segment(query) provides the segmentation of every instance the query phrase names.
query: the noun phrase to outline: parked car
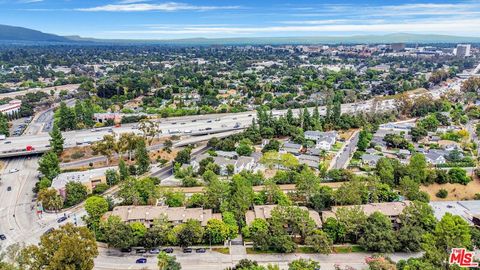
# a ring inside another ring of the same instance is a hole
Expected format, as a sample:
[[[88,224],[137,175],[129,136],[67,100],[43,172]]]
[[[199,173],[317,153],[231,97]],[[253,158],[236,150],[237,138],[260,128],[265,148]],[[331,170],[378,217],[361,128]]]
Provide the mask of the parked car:
[[[206,249],[204,248],[197,248],[196,251],[196,253],[205,253],[206,251]]]
[[[19,171],[19,169],[15,168],[9,170],[10,173],[14,173]]]
[[[63,216],[57,219],[57,223],[61,223],[65,221],[66,219],[67,221],[67,217],[65,216]]]
[[[145,258],[140,258],[136,260],[136,263],[139,264],[143,264],[147,263],[147,259]]]
[[[0,234],[0,240],[6,240],[6,236],[4,234]]]
[[[129,247],[128,248],[124,248],[120,249],[120,251],[125,253],[129,253],[133,250]]]
[[[183,253],[192,253],[192,248],[184,248],[183,251]]]
[[[11,189],[11,186],[8,186],[7,189],[7,191],[11,191],[12,187]]]
[[[136,252],[138,254],[143,254],[147,252],[145,249],[137,249]]]
[[[173,248],[169,248],[171,247],[167,248],[164,248],[162,251],[166,253],[173,253]]]
[[[47,234],[52,232],[53,230],[54,232],[54,228],[50,228],[46,231],[45,232],[44,234]]]
[[[154,248],[148,251],[150,252],[148,253],[153,254],[159,254],[160,252],[161,251],[157,248]]]

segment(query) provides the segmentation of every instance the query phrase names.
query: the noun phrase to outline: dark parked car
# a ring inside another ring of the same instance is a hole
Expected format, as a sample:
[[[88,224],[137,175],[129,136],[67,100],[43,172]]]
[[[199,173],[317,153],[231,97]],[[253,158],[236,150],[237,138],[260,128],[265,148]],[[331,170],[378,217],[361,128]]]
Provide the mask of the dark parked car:
[[[184,248],[183,251],[183,253],[192,253],[192,248]]]
[[[66,219],[67,221],[67,217],[65,216],[60,217],[58,220],[57,218],[57,223],[61,223],[65,221]]]
[[[162,251],[166,253],[173,253],[173,248],[164,248]]]
[[[206,249],[204,248],[197,248],[196,251],[196,253],[205,253],[206,251]]]
[[[136,263],[139,264],[143,264],[147,263],[147,259],[145,258],[140,258],[136,260]]]
[[[122,252],[129,253],[133,250],[129,247],[127,248],[122,248],[120,251]]]
[[[0,234],[0,240],[6,240],[6,236],[4,234]]]
[[[53,230],[54,232],[54,228],[50,228],[46,231],[45,232],[44,234],[47,234],[52,232]]]
[[[8,186],[7,189],[7,191],[11,191],[12,187],[11,189],[11,186]]]

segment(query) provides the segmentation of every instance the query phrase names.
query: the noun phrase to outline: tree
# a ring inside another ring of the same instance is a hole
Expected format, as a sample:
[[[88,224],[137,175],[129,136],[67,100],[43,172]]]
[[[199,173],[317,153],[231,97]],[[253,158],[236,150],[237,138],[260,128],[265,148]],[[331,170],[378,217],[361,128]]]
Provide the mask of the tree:
[[[307,236],[305,240],[305,244],[311,246],[315,252],[323,254],[330,254],[332,251],[332,241],[325,232],[324,232],[320,230],[314,230],[311,234]]]
[[[345,232],[343,242],[348,241],[355,243],[366,225],[367,221],[367,217],[363,211],[360,207],[356,206],[357,207],[345,208],[339,208],[336,213],[337,219],[340,226],[344,228]]]
[[[57,211],[63,208],[63,199],[57,192],[54,188],[48,188],[39,191],[37,200],[42,203],[43,208],[50,211]]]
[[[401,226],[397,233],[400,246],[404,251],[413,252],[417,252],[421,250],[422,237],[425,233],[433,231],[435,227],[436,223],[436,219],[433,213],[433,209],[426,203],[420,202],[414,202],[403,210],[399,218]]]
[[[294,181],[295,183],[297,196],[307,202],[313,194],[319,189],[320,185],[320,180],[315,174],[312,169],[308,167],[304,167],[300,172],[294,176]]]
[[[206,228],[205,226],[205,231],[204,238],[206,243],[215,244],[220,244],[224,243],[224,241],[228,239],[229,233],[229,229],[227,225],[221,220],[215,219],[212,219],[208,220]]]
[[[145,141],[141,140],[137,142],[137,146],[135,154],[137,169],[137,173],[141,175],[142,174],[146,173],[149,169],[150,165],[150,161],[147,149],[146,148]]]
[[[53,126],[52,132],[50,132],[50,137],[51,137],[50,142],[51,148],[52,146],[52,151],[59,155],[63,152],[64,139],[58,126],[55,122]]]
[[[187,247],[195,244],[200,243],[203,238],[204,233],[204,229],[203,228],[198,220],[189,219],[184,223],[176,226],[180,226],[180,229],[177,235],[178,243],[181,247]]]
[[[420,153],[419,153],[412,155],[408,167],[408,172],[412,180],[413,180],[418,183],[422,183],[425,181],[426,177],[427,167],[427,163],[424,155]]]
[[[359,240],[359,244],[363,246],[366,250],[371,251],[385,253],[389,253],[394,252],[398,245],[395,234],[392,228],[391,222],[389,218],[379,212],[375,212],[368,217],[364,230],[363,236]]]
[[[68,207],[75,205],[86,199],[88,193],[87,189],[82,183],[74,181],[71,181],[66,184],[66,191],[65,206]]]
[[[83,105],[81,101],[77,100],[75,103],[74,107],[75,117],[76,127],[77,127],[81,128],[85,126],[84,114],[84,110]]]
[[[97,246],[94,236],[86,227],[75,227],[71,222],[61,227],[41,236],[39,245],[32,245],[23,250],[24,258],[29,258],[25,263],[26,269],[38,270],[45,269],[77,269],[84,270],[93,269],[94,265],[94,258],[98,255]]]
[[[177,153],[177,155],[174,160],[174,162],[182,164],[186,164],[190,163],[191,157],[191,149],[192,148],[188,147],[184,149],[183,149]]]
[[[251,183],[242,176],[238,174],[234,175],[231,181],[229,191],[229,207],[230,211],[234,213],[238,220],[242,220],[246,212],[250,207],[253,203],[254,194],[253,189]]]
[[[51,187],[52,181],[49,179],[45,177],[43,177],[38,183],[38,189],[39,191],[42,190],[46,189],[50,187]]]
[[[301,258],[293,261],[288,264],[288,270],[316,270],[320,269],[320,267],[319,263],[314,261],[310,259],[305,259]]]
[[[164,146],[163,150],[167,152],[168,153],[170,153],[172,151],[173,143],[170,139],[166,139],[168,140],[165,140],[163,146],[164,144]]]
[[[469,225],[462,217],[448,213],[447,212],[436,225],[434,231],[425,235],[424,234],[422,248],[425,252],[423,258],[426,261],[437,267],[436,269],[448,269],[446,266],[448,262],[448,257],[452,248],[469,248],[471,245],[471,238]]]
[[[319,212],[324,210],[330,207],[333,203],[333,190],[331,187],[325,186],[320,186],[310,198],[309,201],[310,206],[314,209]]]
[[[424,137],[428,135],[428,131],[425,128],[421,127],[412,127],[410,131],[410,135],[412,136],[412,140],[415,142],[417,142],[424,138]]]
[[[157,256],[158,261],[157,264],[159,270],[181,270],[181,266],[180,263],[177,262],[175,257],[174,256],[170,256],[166,253],[162,251]]]
[[[263,153],[265,153],[269,151],[276,151],[278,152],[280,148],[280,142],[277,140],[272,139],[263,147],[262,152]]]
[[[449,182],[452,183],[459,183],[461,184],[466,185],[472,180],[466,174],[466,170],[462,168],[454,167],[455,168],[451,168],[448,173]]]
[[[377,163],[376,166],[376,172],[379,177],[381,182],[384,183],[388,184],[389,186],[394,187],[395,185],[395,181],[394,168],[392,164],[388,158],[380,158]]]
[[[64,131],[68,130],[72,130],[76,128],[75,117],[75,115],[73,111],[69,108],[67,106],[65,102],[61,102],[59,108],[58,114],[59,118],[58,119],[58,125],[60,129],[60,130]]]
[[[241,156],[249,156],[251,155],[253,151],[253,147],[252,142],[248,139],[242,139],[239,143],[236,149],[236,152]]]
[[[57,155],[54,152],[50,151],[43,154],[38,163],[39,163],[39,167],[38,169],[44,176],[50,180],[53,180],[60,172],[59,160]]]
[[[152,248],[167,244],[168,242],[167,236],[170,231],[172,228],[172,224],[168,221],[166,217],[163,216],[153,222],[152,226],[148,229],[146,233],[143,241],[143,245],[147,248]]]
[[[105,173],[107,185],[110,186],[116,185],[119,181],[119,176],[115,169],[108,169]]]
[[[241,231],[246,231],[246,234],[249,235],[252,240],[253,244],[253,247],[256,249],[265,251],[269,249],[270,235],[269,229],[269,225],[267,221],[263,219],[256,218],[252,222],[247,228],[246,226],[247,229]]]
[[[94,152],[99,153],[107,158],[107,166],[113,154],[114,149],[116,149],[116,147],[115,138],[111,135],[105,135],[101,141],[98,141],[93,144],[91,148]]]
[[[158,124],[159,123],[146,119],[142,120],[141,120],[139,124],[139,130],[141,130],[143,134],[145,142],[146,141],[148,141],[148,144],[151,144],[153,140],[157,133],[159,133]]]
[[[0,134],[2,134],[6,136],[9,136],[10,134],[9,130],[8,121],[7,117],[3,114],[0,114]]]
[[[185,195],[183,192],[179,191],[175,191],[167,190],[163,195],[165,199],[165,204],[169,206],[170,207],[180,207],[184,205],[185,199]]]
[[[127,166],[124,160],[122,159],[120,159],[119,164],[119,180],[122,181],[126,180],[129,176],[129,171]]]
[[[214,177],[214,178],[210,180],[208,184],[205,188],[205,208],[209,208],[213,210],[215,212],[219,212],[222,205],[223,204],[228,193],[228,185],[224,182],[218,179],[218,177]]]
[[[127,248],[132,246],[136,244],[135,241],[136,240],[133,234],[133,231],[131,227],[123,222],[118,216],[110,216],[106,221],[101,222],[101,228],[103,232],[103,236],[106,243],[110,246],[116,248]]]
[[[108,211],[109,207],[108,203],[106,199],[100,196],[93,196],[88,198],[85,202],[85,209],[90,218],[95,219],[93,220],[98,220]]]

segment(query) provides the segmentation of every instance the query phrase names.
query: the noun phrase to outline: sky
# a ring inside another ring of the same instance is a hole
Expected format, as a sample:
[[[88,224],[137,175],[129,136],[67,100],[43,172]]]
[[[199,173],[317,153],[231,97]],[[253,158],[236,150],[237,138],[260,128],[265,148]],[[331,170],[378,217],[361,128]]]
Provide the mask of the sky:
[[[168,39],[191,38],[266,37],[319,36],[344,36],[370,34],[380,35],[394,33],[439,34],[480,37],[480,0],[456,1],[427,0],[423,1],[397,0],[370,1],[310,0],[206,0],[202,1],[186,0],[170,1],[152,0],[0,0],[0,24],[20,26],[60,35],[78,35],[84,37],[126,39]]]

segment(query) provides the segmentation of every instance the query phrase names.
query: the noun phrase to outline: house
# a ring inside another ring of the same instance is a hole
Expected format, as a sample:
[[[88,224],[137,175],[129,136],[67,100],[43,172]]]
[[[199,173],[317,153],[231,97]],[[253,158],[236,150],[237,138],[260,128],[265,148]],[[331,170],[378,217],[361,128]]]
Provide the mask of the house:
[[[298,156],[297,157],[297,158],[300,164],[304,164],[312,168],[318,169],[319,167],[319,157],[317,156],[302,154]]]
[[[301,144],[297,144],[292,142],[285,142],[279,152],[286,153],[290,153],[296,155],[298,155],[300,151],[304,150],[303,149],[303,147]]]
[[[234,174],[238,173],[244,170],[253,170],[255,167],[255,160],[253,157],[249,157],[241,156],[236,159],[231,159],[219,156],[210,156],[206,154],[199,156],[191,161],[191,165],[194,171],[198,171],[200,167],[200,161],[207,158],[211,157],[214,161],[215,164],[219,165],[220,169],[220,175],[228,175],[227,167],[231,164],[234,168]]]
[[[246,224],[249,225],[253,222],[253,220],[258,218],[267,220],[272,217],[271,213],[274,208],[278,207],[282,207],[283,206],[271,205],[255,205],[253,209],[246,212],[245,216]],[[318,212],[313,210],[309,210],[308,208],[301,206],[300,209],[308,211],[310,217],[315,223],[319,229],[322,225],[322,221]]]
[[[209,219],[221,219],[221,214],[213,214],[211,209],[177,207],[159,206],[150,206],[117,206],[111,211],[104,214],[102,219],[106,220],[111,216],[118,216],[124,223],[140,222],[144,224],[147,228],[151,227],[155,220],[165,218],[175,225],[183,223],[190,219],[198,220],[202,226],[206,226]]]
[[[430,150],[424,154],[427,162],[433,165],[443,164],[446,163],[445,154],[443,151],[440,151]]]
[[[375,212],[379,212],[386,216],[390,218],[393,223],[399,223],[398,218],[405,208],[412,203],[409,201],[403,201],[401,202],[396,202],[374,203],[366,204],[362,205],[342,206],[333,206],[330,211],[322,211],[322,222],[324,222],[329,218],[336,218],[336,214],[339,209],[344,208],[350,209],[352,208],[359,207],[365,214],[367,217]]]
[[[62,173],[53,179],[51,187],[55,189],[62,197],[66,198],[66,186],[68,183],[73,181],[82,183],[86,187],[88,192],[91,193],[99,183],[106,183],[106,171],[111,169],[116,170],[116,167],[107,167],[105,168],[101,168],[84,171],[70,172]]]
[[[335,144],[337,136],[337,132],[335,131],[326,132],[314,131],[306,131],[304,134],[305,138],[309,140],[312,140],[316,142],[316,148],[324,150],[330,150],[333,145]]]
[[[372,167],[376,166],[378,160],[382,158],[383,157],[378,155],[372,154],[364,154],[361,156],[362,164]]]
[[[216,151],[215,152],[218,157],[222,157],[230,159],[237,159],[239,154],[234,151],[220,151],[218,150]]]

